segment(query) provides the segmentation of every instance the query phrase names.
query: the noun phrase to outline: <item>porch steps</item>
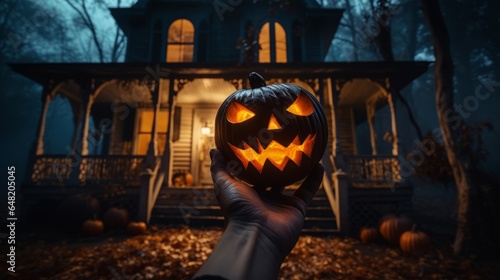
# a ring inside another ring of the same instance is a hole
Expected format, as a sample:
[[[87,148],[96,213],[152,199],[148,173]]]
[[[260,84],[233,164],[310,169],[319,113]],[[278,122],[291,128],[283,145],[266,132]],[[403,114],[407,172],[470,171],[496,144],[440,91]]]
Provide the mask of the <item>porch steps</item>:
[[[337,125],[339,126],[340,140],[342,151],[345,155],[352,155],[356,154],[356,146],[355,133],[354,128],[355,130],[354,118],[353,114],[352,107],[348,106],[339,106],[337,109],[338,111],[336,115],[337,121]]]
[[[224,227],[224,221],[223,215],[213,193],[212,189],[180,188],[165,188],[160,193],[152,213],[151,223],[156,224],[183,225],[187,225],[193,227]],[[324,235],[337,233],[336,222],[325,193],[320,189],[307,209],[307,214],[304,225],[303,233],[315,235]],[[285,190],[286,195],[291,195],[294,190]]]

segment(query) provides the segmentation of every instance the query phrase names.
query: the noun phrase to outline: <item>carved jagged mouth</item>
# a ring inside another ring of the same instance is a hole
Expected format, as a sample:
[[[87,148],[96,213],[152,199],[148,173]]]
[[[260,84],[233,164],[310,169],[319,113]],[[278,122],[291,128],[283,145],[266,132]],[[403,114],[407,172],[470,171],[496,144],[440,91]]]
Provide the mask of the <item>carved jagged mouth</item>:
[[[300,166],[302,159],[302,155],[304,154],[311,158],[312,151],[314,146],[316,135],[309,134],[305,140],[301,143],[299,138],[297,135],[292,142],[286,147],[274,140],[271,141],[268,146],[264,149],[257,138],[258,146],[258,152],[256,151],[245,142],[243,140],[243,149],[241,149],[229,143],[228,143],[230,147],[247,170],[248,164],[251,163],[261,174],[263,169],[264,165],[267,160],[270,162],[280,170],[283,171],[289,160],[291,160],[298,166]]]

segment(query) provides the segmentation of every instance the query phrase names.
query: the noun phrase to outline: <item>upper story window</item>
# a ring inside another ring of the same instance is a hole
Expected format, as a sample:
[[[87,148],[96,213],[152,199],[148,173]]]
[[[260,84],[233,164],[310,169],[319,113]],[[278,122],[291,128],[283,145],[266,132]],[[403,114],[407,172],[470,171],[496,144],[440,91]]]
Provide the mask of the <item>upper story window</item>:
[[[286,33],[284,29],[280,23],[276,22],[266,22],[261,28],[259,34],[259,42],[260,46],[259,55],[259,63],[268,63],[272,62],[281,63],[287,63],[287,54]]]
[[[178,19],[171,24],[168,30],[168,36],[166,58],[166,62],[193,62],[194,46],[194,26],[189,20],[185,19]]]

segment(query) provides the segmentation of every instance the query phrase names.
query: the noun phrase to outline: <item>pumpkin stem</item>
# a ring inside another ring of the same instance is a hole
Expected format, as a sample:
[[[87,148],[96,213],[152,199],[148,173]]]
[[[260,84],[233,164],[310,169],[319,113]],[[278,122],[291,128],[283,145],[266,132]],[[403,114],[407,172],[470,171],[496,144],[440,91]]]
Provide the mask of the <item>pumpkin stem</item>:
[[[259,74],[255,72],[251,72],[248,78],[251,88],[254,89],[267,86],[266,85],[266,83],[263,77]]]
[[[416,224],[413,224],[411,230],[411,232],[416,232]]]

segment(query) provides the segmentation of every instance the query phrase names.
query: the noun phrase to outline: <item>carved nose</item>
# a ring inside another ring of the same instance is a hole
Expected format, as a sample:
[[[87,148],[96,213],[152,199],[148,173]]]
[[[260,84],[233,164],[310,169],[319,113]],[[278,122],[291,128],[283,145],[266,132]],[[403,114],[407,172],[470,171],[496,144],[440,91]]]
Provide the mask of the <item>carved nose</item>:
[[[281,125],[279,123],[274,115],[275,114],[271,114],[270,120],[268,126],[268,130],[277,130],[282,129]]]

